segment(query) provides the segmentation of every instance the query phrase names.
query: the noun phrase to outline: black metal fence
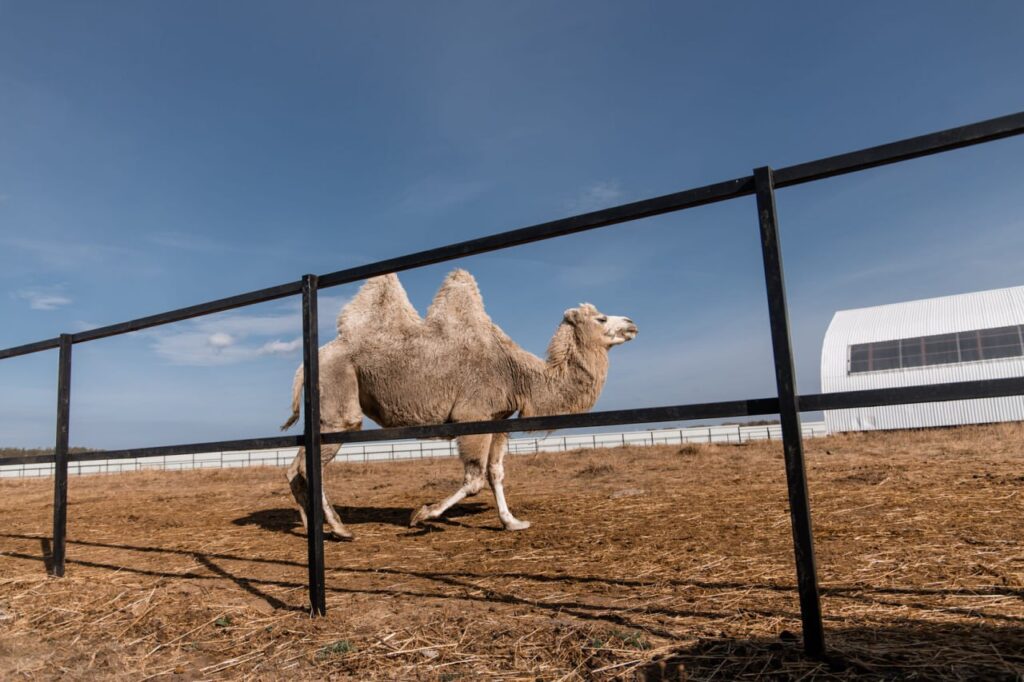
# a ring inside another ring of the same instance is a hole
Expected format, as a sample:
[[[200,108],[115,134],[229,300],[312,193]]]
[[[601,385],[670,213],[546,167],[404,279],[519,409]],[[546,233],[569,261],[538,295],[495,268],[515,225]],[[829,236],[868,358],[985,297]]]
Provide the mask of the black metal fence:
[[[805,648],[810,656],[823,657],[825,649],[799,414],[808,411],[1024,395],[1024,377],[801,396],[797,395],[774,190],[1004,138],[1024,133],[1023,112],[776,170],[764,166],[743,177],[454,244],[318,276],[306,274],[301,280],[142,318],[1,350],[0,360],[59,347],[58,396],[55,454],[11,459],[4,463],[55,462],[54,517],[52,574],[64,575],[71,364],[72,345],[290,296],[302,294],[305,428],[302,436],[261,438],[86,453],[69,457],[77,461],[296,446],[306,446],[308,517],[308,557],[311,609],[314,614],[325,614],[320,448],[322,443],[345,443],[490,433],[780,414]],[[756,195],[777,383],[777,397],[493,421],[431,425],[356,432],[320,433],[317,319],[317,291],[324,288],[533,242],[750,195]]]

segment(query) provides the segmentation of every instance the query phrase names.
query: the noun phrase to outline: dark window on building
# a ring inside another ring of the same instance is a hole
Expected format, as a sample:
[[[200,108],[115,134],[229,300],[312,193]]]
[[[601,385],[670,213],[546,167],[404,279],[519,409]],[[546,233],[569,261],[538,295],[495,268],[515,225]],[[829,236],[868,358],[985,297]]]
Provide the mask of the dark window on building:
[[[869,344],[861,344],[850,347],[850,372],[854,373],[870,371],[870,367]]]
[[[1017,327],[1004,327],[979,331],[982,359],[990,359],[1021,356],[1022,352],[1020,335]]]
[[[925,345],[923,336],[915,338],[900,340],[901,354],[902,361],[900,366],[904,367],[916,367],[925,364],[924,357],[924,351]]]
[[[1024,356],[1024,325],[1004,327],[852,345],[849,348],[849,373],[855,373],[948,364]]]
[[[925,349],[925,365],[950,364],[960,362],[957,347],[957,336],[954,332],[953,334],[947,334],[924,337]]]
[[[876,370],[895,369],[900,367],[900,362],[899,341],[886,341],[884,342],[876,342],[871,344],[871,369]]]
[[[958,341],[960,348],[960,358],[962,362],[976,361],[981,359],[980,344],[980,331],[970,331],[968,332],[962,332],[958,333]]]

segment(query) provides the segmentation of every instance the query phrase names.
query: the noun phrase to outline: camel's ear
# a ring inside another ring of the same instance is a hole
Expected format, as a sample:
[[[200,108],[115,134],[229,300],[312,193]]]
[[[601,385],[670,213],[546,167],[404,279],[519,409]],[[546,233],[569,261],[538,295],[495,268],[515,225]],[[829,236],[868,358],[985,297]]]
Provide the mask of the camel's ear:
[[[582,315],[578,308],[569,308],[564,313],[564,321],[574,324],[579,324],[582,319]]]

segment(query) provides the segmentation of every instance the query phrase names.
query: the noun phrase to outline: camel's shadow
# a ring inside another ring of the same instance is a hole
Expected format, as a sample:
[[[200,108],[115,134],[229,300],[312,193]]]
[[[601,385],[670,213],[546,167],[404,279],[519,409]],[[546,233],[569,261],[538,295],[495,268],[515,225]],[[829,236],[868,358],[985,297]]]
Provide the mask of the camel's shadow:
[[[408,529],[413,510],[408,508],[396,507],[336,506],[335,510],[346,525],[375,524],[386,524]],[[243,517],[233,520],[232,524],[240,526],[254,525],[267,530],[289,534],[301,532],[301,520],[297,508],[275,508],[255,511]],[[441,521],[480,514],[487,509],[487,505],[480,503],[470,503],[454,506],[445,513],[445,518],[436,520]]]

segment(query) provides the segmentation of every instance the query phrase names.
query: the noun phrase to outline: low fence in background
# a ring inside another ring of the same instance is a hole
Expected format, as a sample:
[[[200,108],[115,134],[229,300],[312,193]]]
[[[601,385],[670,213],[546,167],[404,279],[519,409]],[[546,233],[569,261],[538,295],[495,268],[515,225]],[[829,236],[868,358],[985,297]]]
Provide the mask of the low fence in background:
[[[508,452],[512,455],[567,451],[583,448],[606,448],[627,446],[676,445],[687,443],[738,443],[757,440],[782,440],[781,424],[768,425],[725,425],[612,433],[578,434],[532,438],[528,437],[509,439]],[[217,452],[159,456],[126,460],[69,461],[69,475],[116,473],[149,470],[185,470],[209,468],[234,468],[258,466],[287,466],[295,456],[297,448]],[[456,441],[418,440],[343,445],[335,461],[350,462],[393,461],[456,456]],[[0,465],[0,478],[39,477],[52,476],[54,463],[24,463],[12,465]],[[827,436],[825,422],[804,422],[802,428],[804,438]]]

